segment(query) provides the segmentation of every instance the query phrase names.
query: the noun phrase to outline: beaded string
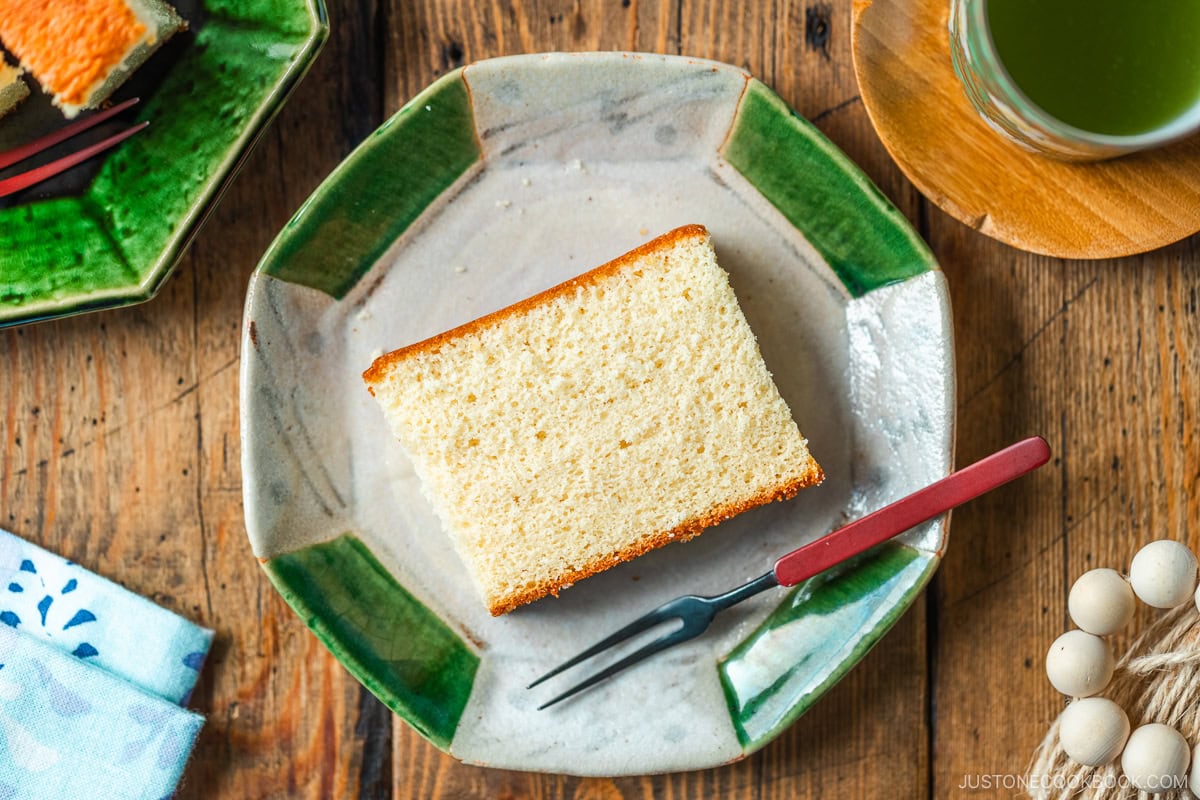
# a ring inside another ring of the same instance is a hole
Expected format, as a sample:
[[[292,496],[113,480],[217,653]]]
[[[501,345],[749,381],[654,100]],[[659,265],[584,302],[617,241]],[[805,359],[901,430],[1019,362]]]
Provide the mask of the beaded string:
[[[1193,800],[1187,784],[1200,788],[1200,766],[1191,749],[1200,745],[1200,625],[1200,592],[1191,600],[1196,585],[1195,556],[1173,541],[1173,548],[1184,553],[1191,567],[1165,579],[1177,583],[1175,599],[1182,593],[1185,572],[1189,599],[1166,611],[1137,637],[1112,671],[1111,680],[1093,689],[1086,678],[1105,671],[1098,656],[1091,665],[1086,658],[1070,662],[1079,669],[1078,686],[1088,686],[1088,698],[1076,697],[1056,719],[1035,752],[1026,777],[1027,792],[1036,800],[1155,798],[1163,800]],[[1089,702],[1098,713],[1094,726],[1085,726],[1081,735],[1077,721],[1064,747],[1064,721],[1074,705]],[[1053,645],[1047,659],[1048,673],[1062,653],[1054,653],[1062,638]],[[1131,569],[1135,592],[1138,588],[1136,556]],[[1114,745],[1107,749],[1096,744],[1107,735]],[[1186,756],[1175,750],[1180,735]],[[1115,703],[1118,720],[1106,702]],[[1062,688],[1061,668],[1056,688]],[[1155,542],[1161,551],[1166,542]],[[1130,735],[1130,720],[1136,728]],[[1091,756],[1093,764],[1082,762]],[[1073,618],[1076,603],[1072,598]]]

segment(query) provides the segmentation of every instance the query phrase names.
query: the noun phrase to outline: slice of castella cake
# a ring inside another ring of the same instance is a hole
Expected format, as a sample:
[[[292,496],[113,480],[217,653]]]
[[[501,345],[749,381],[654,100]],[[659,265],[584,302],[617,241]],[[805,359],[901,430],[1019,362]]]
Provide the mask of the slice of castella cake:
[[[427,496],[495,616],[674,540],[684,540],[751,507],[787,498],[824,478],[762,359],[755,338],[717,261],[705,227],[693,225],[676,229],[596,269],[514,305],[377,359],[363,376],[412,461]]]

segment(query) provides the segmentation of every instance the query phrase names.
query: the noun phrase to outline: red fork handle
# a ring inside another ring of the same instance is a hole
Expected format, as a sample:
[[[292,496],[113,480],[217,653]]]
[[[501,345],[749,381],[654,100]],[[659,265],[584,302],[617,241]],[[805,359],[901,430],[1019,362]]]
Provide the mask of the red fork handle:
[[[1049,446],[1041,437],[1031,437],[1005,448],[922,489],[783,556],[775,562],[773,572],[779,584],[785,586],[794,585],[875,546],[923,522],[938,516],[1030,472],[1046,463],[1050,456]]]

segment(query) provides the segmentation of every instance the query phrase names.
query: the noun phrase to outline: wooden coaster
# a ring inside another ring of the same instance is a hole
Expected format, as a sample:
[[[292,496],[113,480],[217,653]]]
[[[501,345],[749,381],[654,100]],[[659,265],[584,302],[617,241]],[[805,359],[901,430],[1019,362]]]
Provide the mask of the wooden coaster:
[[[948,0],[855,0],[853,7],[853,48],[854,64],[864,105],[880,138],[905,174],[925,196],[953,217],[985,234],[1020,249],[1058,257],[1098,259],[1136,254],[1173,243],[1200,230],[1200,134],[1163,148],[1104,162],[1069,163],[1026,152],[991,130],[972,108],[954,72],[949,51]]]

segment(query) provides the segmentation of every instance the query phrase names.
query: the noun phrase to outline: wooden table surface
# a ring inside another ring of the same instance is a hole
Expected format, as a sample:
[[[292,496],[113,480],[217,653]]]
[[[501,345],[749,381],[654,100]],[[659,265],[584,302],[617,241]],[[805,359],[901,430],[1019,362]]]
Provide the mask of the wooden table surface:
[[[0,524],[216,630],[216,644],[191,705],[208,716],[179,798],[729,798],[1014,796],[1012,785],[974,792],[959,785],[991,775],[1016,777],[1062,704],[1041,671],[1045,649],[1067,627],[1066,592],[1072,578],[1092,566],[1124,567],[1139,544],[1165,536],[1200,545],[1199,238],[1148,255],[1110,262],[1064,262],[1020,253],[977,234],[925,202],[886,156],[859,100],[850,55],[850,1],[766,0],[330,0],[331,37],[312,71],[272,127],[157,299],[136,307],[0,332]],[[347,675],[271,588],[250,551],[243,524],[237,403],[240,319],[247,278],[269,241],[328,171],[388,115],[435,77],[473,59],[551,50],[620,49],[680,53],[735,63],[764,80],[858,162],[928,241],[945,269],[952,293],[958,364],[958,461],[963,464],[1024,435],[1041,433],[1056,453],[1052,466],[955,514],[949,551],[929,590],[864,661],[805,717],[762,751],[734,765],[697,773],[610,780],[513,773],[461,765],[423,741]]]

